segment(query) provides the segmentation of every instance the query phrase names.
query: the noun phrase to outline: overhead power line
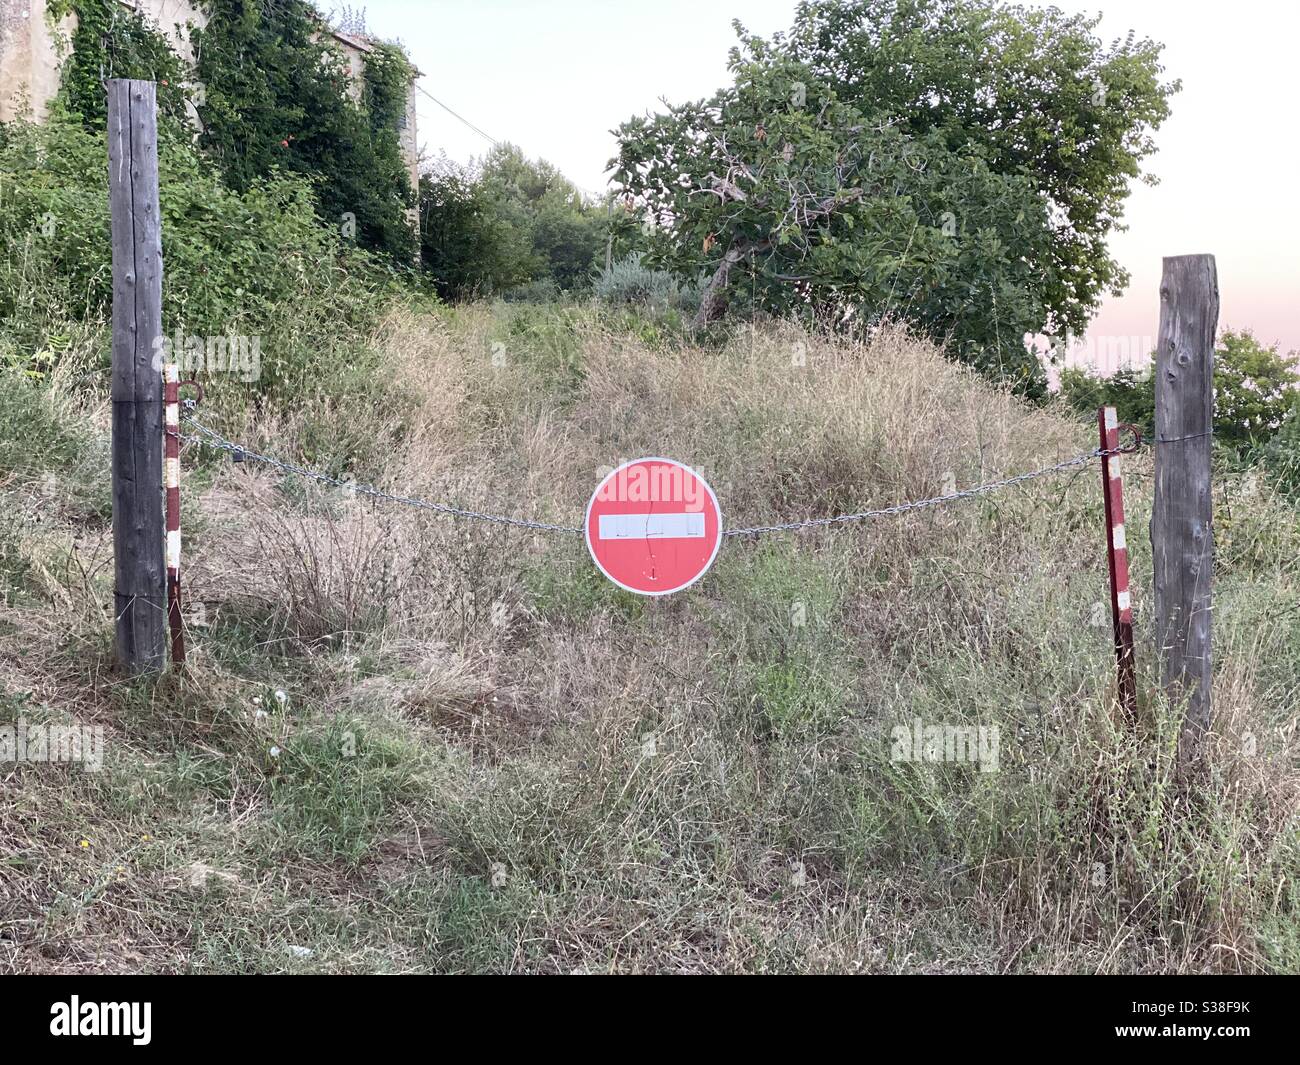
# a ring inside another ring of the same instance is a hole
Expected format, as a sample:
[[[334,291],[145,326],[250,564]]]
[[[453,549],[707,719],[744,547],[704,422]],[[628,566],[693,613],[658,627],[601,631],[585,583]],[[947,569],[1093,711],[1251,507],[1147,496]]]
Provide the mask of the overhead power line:
[[[474,132],[485,138],[495,146],[501,146],[501,142],[461,115],[416,83],[416,89]]]
[[[493,137],[480,127],[444,103],[416,82],[414,87],[421,93],[471,130],[488,141],[495,147],[500,147],[505,143]],[[560,172],[563,177],[577,190],[596,200],[602,199],[605,194],[589,189]]]

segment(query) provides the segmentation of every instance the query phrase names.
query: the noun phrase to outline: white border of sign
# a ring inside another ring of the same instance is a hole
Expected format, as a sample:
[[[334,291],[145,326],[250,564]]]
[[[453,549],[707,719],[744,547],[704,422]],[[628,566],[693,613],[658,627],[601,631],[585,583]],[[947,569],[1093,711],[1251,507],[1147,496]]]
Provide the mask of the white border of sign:
[[[614,584],[633,594],[656,597],[672,594],[683,590],[700,579],[711,568],[721,547],[723,526],[723,518],[720,505],[712,488],[704,477],[695,470],[680,461],[659,456],[645,456],[628,461],[614,469],[601,480],[592,494],[585,512],[583,530],[584,538],[593,561],[602,574]],[[685,583],[673,588],[656,591],[646,591],[630,587],[617,579],[608,572],[597,557],[591,539],[591,512],[601,490],[624,469],[645,462],[667,463],[679,467],[696,478],[708,493],[718,517],[718,531],[713,550],[708,560],[697,575]]]

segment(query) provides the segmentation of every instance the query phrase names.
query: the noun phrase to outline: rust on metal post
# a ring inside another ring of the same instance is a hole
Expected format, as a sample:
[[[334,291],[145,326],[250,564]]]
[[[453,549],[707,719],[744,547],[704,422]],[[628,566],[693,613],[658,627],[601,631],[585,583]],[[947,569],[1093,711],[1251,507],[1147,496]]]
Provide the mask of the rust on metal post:
[[[1117,665],[1117,700],[1128,722],[1131,726],[1137,719],[1137,693],[1131,596],[1130,592],[1121,464],[1118,454],[1120,428],[1130,429],[1139,440],[1136,428],[1118,423],[1115,407],[1106,406],[1098,409],[1098,420],[1100,439],[1102,489],[1105,515],[1113,636]]]
[[[184,664],[185,650],[180,587],[180,556],[181,544],[180,521],[180,441],[179,397],[180,385],[177,364],[169,363],[164,366],[166,548],[168,615],[171,638],[171,660],[174,667]]]

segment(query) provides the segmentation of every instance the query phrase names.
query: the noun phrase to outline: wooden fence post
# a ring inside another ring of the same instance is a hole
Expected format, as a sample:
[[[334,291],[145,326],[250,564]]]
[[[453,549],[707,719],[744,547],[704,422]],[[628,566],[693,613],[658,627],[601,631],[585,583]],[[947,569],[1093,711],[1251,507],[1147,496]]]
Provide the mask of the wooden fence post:
[[[1211,649],[1213,537],[1210,465],[1213,425],[1213,355],[1219,305],[1216,265],[1212,255],[1190,255],[1164,258],[1155,385],[1155,492],[1151,531],[1152,538],[1157,641],[1163,686],[1176,705],[1187,704],[1179,744],[1180,762],[1185,768],[1199,760],[1202,739],[1211,722]]]
[[[116,658],[120,667],[131,673],[160,671],[164,666],[166,620],[162,485],[163,424],[162,379],[156,359],[160,358],[162,273],[155,85],[148,81],[114,79],[108,81],[109,186],[112,257],[112,479],[115,576]]]

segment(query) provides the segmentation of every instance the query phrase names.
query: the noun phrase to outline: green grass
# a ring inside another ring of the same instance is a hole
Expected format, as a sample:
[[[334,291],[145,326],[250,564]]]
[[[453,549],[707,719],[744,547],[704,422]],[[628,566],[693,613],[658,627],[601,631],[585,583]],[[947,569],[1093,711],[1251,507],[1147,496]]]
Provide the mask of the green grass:
[[[579,538],[551,538],[374,505],[186,453],[186,587],[208,616],[190,629],[186,674],[127,681],[111,668],[111,574],[102,515],[78,506],[34,516],[47,474],[61,493],[93,485],[104,436],[97,397],[49,383],[7,395],[10,478],[0,485],[0,718],[100,724],[107,731],[104,771],[26,763],[6,770],[0,818],[0,968],[17,971],[244,972],[1293,972],[1298,969],[1295,720],[1300,698],[1300,612],[1294,610],[1300,528],[1293,505],[1225,469],[1216,484],[1216,714],[1208,777],[1190,794],[1174,772],[1179,712],[1160,697],[1152,638],[1149,547],[1133,536],[1142,713],[1136,729],[1118,728],[1110,710],[1111,650],[1094,606],[1105,597],[1094,470],[907,518],[725,544],[711,572],[682,595],[650,601],[616,589],[596,573]],[[1086,430],[1019,404],[899,337],[844,351],[807,337],[810,373],[791,377],[788,334],[776,328],[703,353],[617,331],[582,308],[513,305],[401,319],[373,351],[407,391],[400,447],[382,436],[383,411],[361,404],[337,450],[323,444],[330,407],[276,424],[277,451],[371,477],[405,493],[576,524],[600,468],[641,453],[671,453],[706,467],[731,522],[796,518],[934,494],[948,471],[964,486],[1086,448]],[[999,730],[998,772],[966,762],[894,760],[891,729],[923,723]],[[1130,527],[1143,528],[1150,511],[1150,463],[1127,462]],[[491,340],[517,344],[519,362],[492,367]]]

